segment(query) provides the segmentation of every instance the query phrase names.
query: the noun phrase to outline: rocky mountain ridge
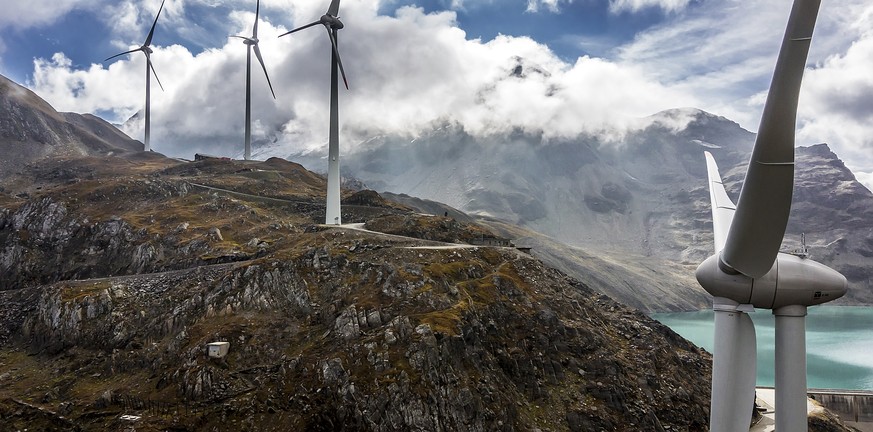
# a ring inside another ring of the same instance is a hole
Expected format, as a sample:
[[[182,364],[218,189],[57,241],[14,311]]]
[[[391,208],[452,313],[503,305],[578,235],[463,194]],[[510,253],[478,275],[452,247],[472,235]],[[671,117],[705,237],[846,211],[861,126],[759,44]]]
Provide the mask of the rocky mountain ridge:
[[[693,109],[679,109],[661,112],[644,121],[649,126],[628,133],[618,141],[594,136],[546,140],[540,135],[519,131],[511,134],[480,137],[467,134],[459,125],[446,124],[417,137],[383,136],[369,140],[344,157],[343,171],[377,190],[409,195],[444,203],[467,213],[518,225],[564,243],[558,249],[575,248],[631,258],[621,264],[634,267],[635,257],[664,262],[663,267],[684,266],[690,276],[697,265],[712,253],[711,219],[703,150],[714,153],[731,196],[737,198],[755,136],[728,119]],[[797,148],[794,202],[784,248],[791,251],[799,246],[801,234],[805,234],[812,257],[844,273],[850,280],[850,291],[840,304],[870,304],[873,300],[873,275],[868,264],[873,252],[873,193],[860,184],[826,144]],[[693,278],[681,278],[674,285],[686,296],[697,298],[703,295]],[[307,167],[318,169],[322,165],[316,153],[291,156]],[[651,274],[665,285],[673,272],[664,274]],[[555,248],[549,248],[541,258],[559,254]],[[688,305],[673,304],[667,309],[685,309]],[[631,297],[616,296],[623,303],[633,302]]]
[[[709,355],[650,318],[601,294],[610,291],[609,281],[596,278],[588,286],[513,248],[469,244],[488,233],[488,228],[446,216],[418,214],[410,208],[421,203],[411,198],[396,204],[371,191],[344,191],[344,219],[360,225],[333,227],[316,224],[323,214],[324,179],[280,158],[259,162],[209,160],[187,163],[151,153],[113,151],[111,155],[51,153],[0,180],[0,389],[0,424],[13,430],[404,430],[679,431],[702,430],[708,420]],[[209,357],[206,344],[219,341],[230,343],[226,357]],[[848,430],[836,421],[812,418],[813,430],[837,430]]]
[[[392,430],[416,428],[430,430],[629,430],[698,429],[706,423],[708,359],[704,353],[645,315],[623,306],[512,248],[459,246],[430,240],[315,225],[316,216],[296,208],[314,205],[296,165],[279,161],[256,163],[213,161],[186,163],[151,157],[110,163],[96,157],[48,163],[9,186],[31,185],[25,193],[3,194],[0,227],[5,261],[16,265],[4,269],[3,308],[0,357],[0,417],[16,427],[101,429],[123,425],[120,414],[140,415],[138,427],[200,431],[226,424],[241,430]],[[444,217],[418,215],[389,204],[347,219],[394,231],[414,222],[421,237],[460,240],[482,230]],[[205,356],[206,342],[230,341],[231,353],[221,361]],[[17,413],[42,408],[45,419],[35,424]],[[275,191],[267,200],[248,194],[268,187]],[[345,202],[379,202],[372,196],[365,200],[347,192]],[[44,176],[45,171],[65,173],[73,170],[82,177]],[[321,190],[323,179],[304,177]],[[211,265],[206,256],[229,258]],[[218,190],[237,190],[236,197]]]
[[[0,138],[0,179],[15,172],[26,164],[47,157],[70,157],[101,154],[109,154],[144,149],[142,144],[128,137],[109,123],[91,114],[60,113],[39,97],[29,90],[0,75]]]

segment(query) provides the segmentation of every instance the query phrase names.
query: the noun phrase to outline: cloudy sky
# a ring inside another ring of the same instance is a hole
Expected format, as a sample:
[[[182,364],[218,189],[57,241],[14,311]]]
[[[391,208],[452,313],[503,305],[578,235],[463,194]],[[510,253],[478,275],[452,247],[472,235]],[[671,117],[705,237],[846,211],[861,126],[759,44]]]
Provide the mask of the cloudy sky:
[[[399,133],[411,136],[448,121],[461,123],[472,134],[491,134],[519,128],[567,138],[583,132],[621,135],[622,131],[640,125],[640,119],[667,108],[696,107],[731,119],[755,132],[791,3],[787,0],[343,0],[339,14],[346,26],[340,33],[340,46],[351,89],[341,94],[344,149],[378,134]],[[120,124],[143,107],[145,63],[142,55],[123,56],[103,64],[103,58],[142,45],[161,0],[0,0],[0,73],[28,87],[62,111],[91,112]],[[229,34],[251,34],[256,0],[167,0],[154,36],[152,60],[165,91],[152,91],[152,146],[157,152],[189,158],[197,151],[240,157],[242,151],[246,46]],[[798,146],[827,141],[868,187],[873,186],[873,3],[866,0],[823,0],[800,100]],[[253,71],[253,115],[256,139],[262,142],[260,157],[322,147],[326,141],[330,47],[324,31],[317,28],[278,39],[278,34],[315,20],[327,9],[328,0],[261,0],[260,44],[278,99],[271,97],[261,70]],[[126,132],[141,140],[142,128],[130,124]],[[525,79],[509,76],[521,64]]]

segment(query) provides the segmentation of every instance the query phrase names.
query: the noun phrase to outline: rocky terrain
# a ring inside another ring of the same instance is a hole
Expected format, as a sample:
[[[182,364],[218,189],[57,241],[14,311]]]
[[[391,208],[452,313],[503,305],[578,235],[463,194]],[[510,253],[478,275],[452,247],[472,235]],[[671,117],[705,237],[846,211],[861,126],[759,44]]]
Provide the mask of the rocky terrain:
[[[0,179],[16,172],[27,163],[49,156],[58,157],[71,157],[95,154],[104,154],[143,149],[143,145],[125,135],[112,125],[99,118],[89,114],[59,113],[47,103],[30,91],[0,75]]]
[[[544,139],[541,135],[519,131],[511,134],[483,137],[469,135],[459,125],[445,124],[417,137],[382,136],[369,139],[344,158],[344,174],[356,177],[374,189],[434,200],[488,220],[506,221],[559,241],[553,247],[532,234],[535,255],[580,277],[573,267],[574,254],[564,253],[574,249],[613,256],[620,265],[636,273],[645,272],[661,286],[671,285],[678,298],[698,299],[705,295],[692,277],[674,277],[677,273],[691,275],[698,264],[712,253],[711,219],[703,150],[713,152],[732,197],[738,197],[755,136],[728,119],[693,109],[679,109],[662,112],[642,121],[642,127],[617,137],[580,136],[573,139]],[[838,304],[870,304],[873,300],[873,272],[868,264],[873,253],[873,196],[825,144],[797,148],[794,202],[784,248],[788,251],[798,247],[801,234],[805,234],[812,258],[839,270],[849,278],[850,291]],[[648,311],[697,309],[696,303],[662,299]],[[659,294],[642,288],[640,292],[610,293],[619,301],[632,304],[641,293],[655,299]],[[311,169],[323,169],[318,153],[291,156]]]
[[[510,247],[474,247],[456,243],[479,235],[485,229],[443,217],[414,214],[396,204],[379,207],[360,219],[368,227],[383,227],[388,233],[316,225],[319,216],[304,209],[318,206],[299,177],[318,186],[319,178],[305,176],[298,165],[276,160],[258,163],[215,161],[182,163],[154,157],[67,160],[34,168],[32,177],[20,177],[9,187],[23,192],[3,195],[0,227],[4,257],[23,269],[5,268],[0,298],[0,421],[13,429],[96,430],[135,428],[139,430],[516,430],[703,430],[707,422],[710,356],[635,309],[618,304],[600,292],[611,288],[601,283],[583,284]],[[209,359],[205,347],[212,341],[229,341],[230,353],[222,359]],[[81,177],[49,176],[76,167]],[[415,225],[419,238],[394,233]],[[270,196],[248,195],[267,185],[272,185]],[[361,200],[361,194],[346,191],[345,200]],[[367,202],[382,202],[369,192]]]
[[[365,215],[367,227],[381,227],[393,234],[317,226],[307,208],[318,207],[306,184],[323,189],[323,181],[288,162],[247,163],[226,161],[177,162],[155,156],[124,157],[44,162],[5,184],[16,193],[3,195],[0,225],[4,285],[0,358],[0,418],[15,428],[100,429],[125,426],[120,414],[140,416],[132,425],[151,429],[202,430],[229,426],[241,430],[534,430],[698,430],[707,423],[708,356],[663,326],[512,248],[447,246],[477,236],[485,229],[443,217],[415,215],[396,203]],[[230,341],[230,355],[217,361],[204,355],[207,342]],[[345,199],[379,203],[376,194],[365,197],[347,192]],[[250,194],[268,186],[273,193],[260,197]]]
[[[323,213],[324,179],[280,158],[259,162],[216,160],[184,162],[149,153],[84,149],[85,156],[54,152],[6,174],[0,184],[0,430],[370,430],[695,431],[707,428],[711,360],[709,355],[637,310],[620,304],[603,294],[613,289],[607,276],[621,266],[597,268],[609,258],[575,261],[578,273],[589,265],[590,279],[577,280],[512,247],[471,245],[479,238],[513,232],[508,225],[496,230],[464,219],[415,213],[416,199],[389,200],[371,191],[343,191],[344,219],[354,226],[334,227],[317,224]],[[207,356],[208,342],[229,342],[229,354],[218,359]],[[812,419],[812,430],[847,430],[836,420]]]

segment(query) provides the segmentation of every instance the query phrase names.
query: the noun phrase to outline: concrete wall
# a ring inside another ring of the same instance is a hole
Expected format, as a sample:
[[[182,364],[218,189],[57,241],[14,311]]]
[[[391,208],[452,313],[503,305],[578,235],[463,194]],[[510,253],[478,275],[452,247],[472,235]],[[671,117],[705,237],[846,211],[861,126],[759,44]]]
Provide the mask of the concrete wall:
[[[873,392],[867,391],[831,390],[825,389],[809,389],[808,396],[814,399],[833,412],[840,416],[841,420],[850,424],[863,430],[873,430]]]

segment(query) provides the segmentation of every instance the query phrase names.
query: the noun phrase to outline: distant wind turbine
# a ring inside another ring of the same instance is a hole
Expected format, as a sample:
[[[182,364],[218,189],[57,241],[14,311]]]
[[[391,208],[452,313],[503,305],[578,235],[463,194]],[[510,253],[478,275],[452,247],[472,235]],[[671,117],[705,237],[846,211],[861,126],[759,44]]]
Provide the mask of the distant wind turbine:
[[[329,163],[327,189],[327,196],[325,224],[341,224],[340,189],[339,156],[339,124],[338,101],[338,70],[341,75],[347,91],[349,87],[338,50],[337,31],[345,27],[338,17],[338,12],[340,0],[332,0],[328,10],[319,20],[282,34],[280,37],[320,24],[324,26],[327,31],[332,47],[331,70],[330,128],[329,133]]]
[[[153,24],[144,43],[141,47],[121,53],[108,58],[104,62],[123,55],[141,51],[145,54],[146,60],[146,92],[145,115],[145,122],[144,151],[150,151],[150,72],[154,74],[157,81],[163,91],[162,85],[152,64],[150,59],[150,55],[153,51],[150,47],[157,21],[164,5],[165,0],[163,0],[156,16]]]
[[[756,340],[754,324],[748,314],[756,308],[771,309],[775,319],[775,418],[777,431],[800,432],[807,430],[805,317],[808,307],[837,299],[847,292],[847,279],[832,269],[807,258],[805,251],[794,254],[779,252],[790,214],[793,187],[796,116],[800,87],[821,0],[796,0],[792,8],[742,189],[736,206],[728,197],[714,159],[709,152],[705,153],[711,199],[715,253],[697,268],[696,277],[702,287],[712,295],[715,319],[710,426],[712,432],[748,432],[755,396],[756,372]]]
[[[276,98],[266,68],[264,61],[258,46],[259,41],[258,36],[259,0],[256,2],[256,16],[251,37],[237,36],[230,36],[242,39],[243,43],[247,45],[247,60],[246,83],[246,101],[245,124],[245,144],[244,159],[248,161],[251,157],[251,55],[253,50],[264,71],[269,86],[274,99]]]

